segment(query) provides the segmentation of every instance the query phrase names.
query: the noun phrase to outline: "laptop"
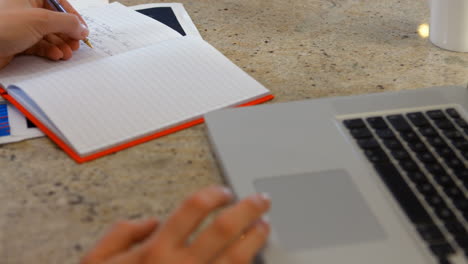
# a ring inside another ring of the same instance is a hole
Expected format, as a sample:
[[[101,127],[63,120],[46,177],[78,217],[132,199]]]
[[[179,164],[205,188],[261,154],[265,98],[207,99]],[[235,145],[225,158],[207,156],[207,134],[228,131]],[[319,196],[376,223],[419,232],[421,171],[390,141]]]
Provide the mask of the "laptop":
[[[238,197],[243,197],[256,192],[267,192],[272,198],[272,209],[266,217],[272,226],[271,235],[258,263],[268,264],[305,264],[318,263],[387,264],[468,263],[468,200],[468,88],[461,86],[440,86],[421,89],[262,105],[253,107],[221,110],[206,115],[207,130],[214,152],[224,176]]]

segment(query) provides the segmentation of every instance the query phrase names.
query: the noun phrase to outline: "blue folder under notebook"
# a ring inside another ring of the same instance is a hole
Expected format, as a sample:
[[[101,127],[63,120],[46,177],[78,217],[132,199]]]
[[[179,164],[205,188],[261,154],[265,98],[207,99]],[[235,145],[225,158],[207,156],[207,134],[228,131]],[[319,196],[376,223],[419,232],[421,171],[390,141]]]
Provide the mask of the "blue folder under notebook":
[[[10,130],[8,114],[7,104],[0,104],[0,137],[3,136],[9,136],[10,134]]]

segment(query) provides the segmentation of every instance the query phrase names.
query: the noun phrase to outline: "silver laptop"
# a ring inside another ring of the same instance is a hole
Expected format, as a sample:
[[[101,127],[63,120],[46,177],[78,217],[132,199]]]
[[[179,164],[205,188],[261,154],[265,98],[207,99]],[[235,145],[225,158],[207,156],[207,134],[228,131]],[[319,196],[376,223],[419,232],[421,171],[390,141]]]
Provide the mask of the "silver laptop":
[[[262,264],[307,264],[320,263],[387,264],[467,263],[468,243],[468,191],[468,88],[459,86],[445,86],[395,92],[262,105],[253,107],[215,111],[205,117],[214,152],[226,179],[238,196],[242,197],[257,192],[266,192],[272,197],[272,208],[267,217],[272,225],[272,233],[268,243],[261,255]]]

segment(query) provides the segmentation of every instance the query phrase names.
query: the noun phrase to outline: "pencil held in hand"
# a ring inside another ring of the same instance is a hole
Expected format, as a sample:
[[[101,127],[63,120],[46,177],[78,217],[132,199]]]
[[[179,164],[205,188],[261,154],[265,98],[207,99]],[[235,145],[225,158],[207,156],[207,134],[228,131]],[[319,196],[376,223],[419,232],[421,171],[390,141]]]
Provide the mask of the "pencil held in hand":
[[[93,48],[93,47],[89,41],[89,39],[87,38],[83,40],[84,43],[91,48]]]
[[[57,1],[59,0],[47,0],[50,6],[56,10],[56,11],[66,13],[70,13]],[[71,13],[73,13],[79,16],[79,19],[85,24],[84,20],[79,15],[76,11],[68,2],[64,1],[63,2],[68,8],[68,9],[72,11]],[[91,48],[93,48],[88,38],[85,38],[83,41],[85,44]]]

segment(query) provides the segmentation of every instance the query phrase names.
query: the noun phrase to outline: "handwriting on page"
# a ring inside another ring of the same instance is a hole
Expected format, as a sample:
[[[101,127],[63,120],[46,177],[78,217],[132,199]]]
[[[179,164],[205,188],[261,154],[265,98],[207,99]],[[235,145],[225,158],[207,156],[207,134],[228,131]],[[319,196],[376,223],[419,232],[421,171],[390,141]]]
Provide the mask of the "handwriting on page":
[[[90,9],[82,12],[82,16],[89,26],[90,34],[88,38],[98,52],[111,56],[124,52],[157,43],[169,39],[179,37],[180,34],[161,23],[151,18],[141,15],[136,12],[129,12],[129,10],[120,4],[115,3],[110,5],[105,14],[99,9]]]
[[[83,17],[87,23],[90,29],[90,34],[88,38],[91,42],[95,51],[99,51],[111,56],[118,54],[124,51],[132,49],[132,43],[127,39],[132,36],[130,36],[129,32],[119,31],[113,28],[109,25],[100,21],[98,21],[93,18],[89,16],[84,15]]]

